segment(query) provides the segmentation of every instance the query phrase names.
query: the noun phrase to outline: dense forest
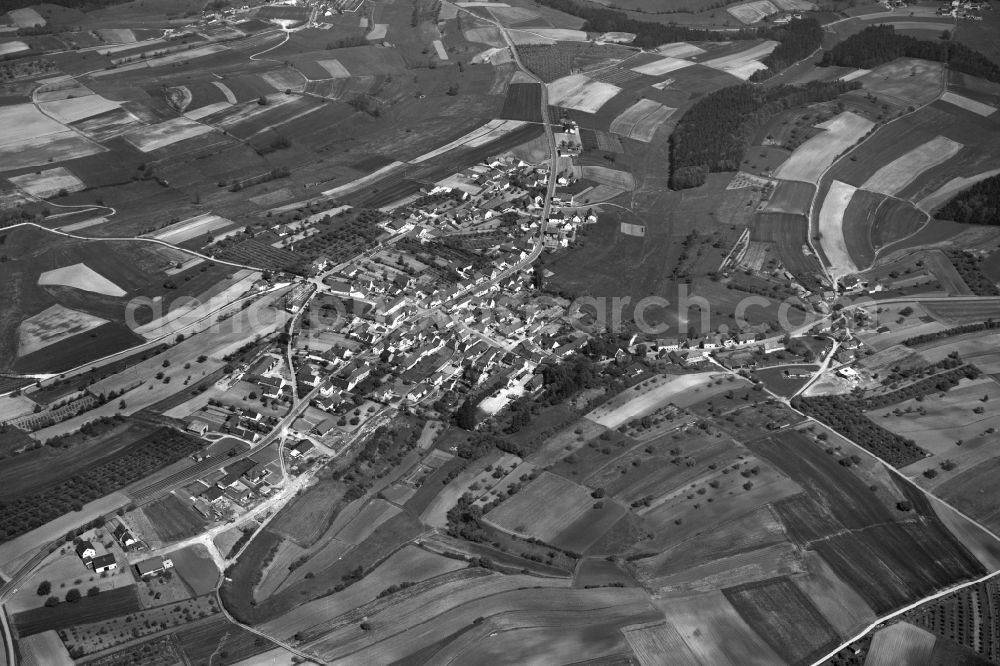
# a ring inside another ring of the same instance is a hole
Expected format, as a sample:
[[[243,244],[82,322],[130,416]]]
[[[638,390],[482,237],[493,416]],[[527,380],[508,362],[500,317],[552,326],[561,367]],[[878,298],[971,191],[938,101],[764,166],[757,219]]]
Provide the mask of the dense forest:
[[[988,225],[1000,225],[1000,176],[993,176],[978,183],[958,194],[944,205],[934,216],[940,218],[965,223]]]
[[[719,41],[719,32],[698,28],[644,21],[631,18],[624,12],[576,0],[539,0],[542,5],[582,18],[586,21],[582,29],[587,32],[627,32],[636,34],[633,44],[642,48],[652,48],[662,44],[680,41]],[[822,30],[818,22],[812,19],[796,20],[784,26],[769,26],[724,32],[726,40],[772,39],[781,43],[773,55],[763,62],[773,72],[805,57],[821,46]],[[761,78],[768,78],[765,73]]]
[[[817,82],[799,86],[782,86],[766,89],[747,84],[728,87],[706,95],[687,111],[677,125],[670,139],[671,187],[677,189],[696,187],[704,183],[708,172],[737,171],[756,129],[761,122],[786,109],[807,104],[832,100],[842,93],[861,87],[857,82]]]
[[[764,29],[768,38],[780,42],[773,52],[760,61],[768,68],[756,71],[751,77],[750,81],[762,81],[781,72],[782,70],[814,53],[820,47],[823,37],[823,29],[815,19],[806,19],[793,21],[787,25]]]
[[[994,81],[1000,81],[1000,67],[982,54],[962,44],[948,40],[930,41],[896,33],[892,25],[879,25],[869,27],[839,43],[824,53],[820,66],[844,66],[869,69],[900,57],[917,58],[947,63],[950,68],[960,72]]]

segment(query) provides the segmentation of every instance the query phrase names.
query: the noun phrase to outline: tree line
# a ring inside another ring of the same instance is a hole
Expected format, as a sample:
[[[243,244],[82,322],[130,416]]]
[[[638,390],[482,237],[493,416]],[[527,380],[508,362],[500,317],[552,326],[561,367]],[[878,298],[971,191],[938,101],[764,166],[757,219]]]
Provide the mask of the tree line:
[[[936,217],[964,223],[987,225],[1000,225],[1000,176],[994,176],[984,180],[961,192],[949,201],[936,213]]]
[[[972,323],[950,328],[943,330],[911,337],[901,341],[904,346],[914,347],[926,343],[964,334],[996,329],[1000,328],[1000,321],[995,321],[992,319],[988,319],[984,322],[978,323]]]
[[[832,100],[842,93],[859,88],[861,83],[836,81],[826,82],[814,81],[802,86],[790,86],[784,85],[766,89],[748,84],[731,86],[706,95],[692,106],[679,121],[670,139],[671,187],[677,189],[696,187],[704,183],[708,172],[737,171],[759,125],[775,115],[793,107]]]
[[[582,30],[586,32],[626,32],[636,34],[634,45],[643,48],[653,48],[662,44],[681,41],[719,41],[720,32],[702,28],[697,28],[633,19],[624,12],[576,0],[539,0],[541,4],[585,20]],[[765,59],[764,64],[773,70],[802,59],[820,47],[822,39],[822,29],[815,19],[799,19],[783,26],[768,26],[724,32],[724,39],[731,40],[771,39],[781,43],[775,51],[779,54],[769,62]]]
[[[896,33],[893,25],[879,25],[869,27],[839,43],[824,53],[819,66],[833,65],[869,69],[901,57],[918,58],[946,63],[950,68],[963,73],[984,78],[991,81],[1000,81],[1000,67],[984,55],[964,45],[950,40],[930,41]]]

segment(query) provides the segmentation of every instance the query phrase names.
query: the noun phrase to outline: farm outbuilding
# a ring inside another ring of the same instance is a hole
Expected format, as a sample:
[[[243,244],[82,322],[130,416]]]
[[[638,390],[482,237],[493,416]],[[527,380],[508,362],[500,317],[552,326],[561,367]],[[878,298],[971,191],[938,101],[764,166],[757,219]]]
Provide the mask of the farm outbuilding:
[[[117,563],[113,554],[106,554],[94,558],[91,563],[96,574],[97,573],[102,573],[113,570],[117,568]]]

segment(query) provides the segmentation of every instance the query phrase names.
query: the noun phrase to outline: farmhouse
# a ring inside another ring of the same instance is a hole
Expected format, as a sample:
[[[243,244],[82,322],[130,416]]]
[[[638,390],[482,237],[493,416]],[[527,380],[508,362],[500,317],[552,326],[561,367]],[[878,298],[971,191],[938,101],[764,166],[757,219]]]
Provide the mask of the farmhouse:
[[[173,567],[172,561],[160,556],[156,556],[135,564],[135,568],[139,576],[143,578],[156,575],[168,569]]]
[[[124,548],[129,548],[137,544],[137,542],[126,527],[120,523],[114,528],[113,535]]]
[[[304,439],[289,449],[289,455],[294,458],[298,458],[306,454],[314,448],[313,444],[310,440]]]
[[[93,546],[90,541],[81,541],[76,547],[76,554],[86,563],[90,563],[88,562],[98,555],[96,550]]]
[[[105,554],[92,559],[91,564],[95,573],[102,573],[113,570],[117,568],[117,563],[113,554]]]

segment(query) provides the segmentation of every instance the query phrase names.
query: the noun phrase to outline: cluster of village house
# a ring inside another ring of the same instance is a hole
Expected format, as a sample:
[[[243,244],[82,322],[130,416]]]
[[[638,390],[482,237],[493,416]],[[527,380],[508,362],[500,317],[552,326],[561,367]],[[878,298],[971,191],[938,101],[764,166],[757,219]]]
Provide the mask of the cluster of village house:
[[[100,553],[91,540],[81,540],[76,543],[75,552],[85,566],[100,574],[118,569],[118,563],[114,554],[110,552]],[[143,578],[157,575],[174,566],[170,559],[157,556],[136,563],[135,572]],[[121,523],[116,523],[111,534],[126,552],[139,546],[139,542],[135,539],[129,530]]]

